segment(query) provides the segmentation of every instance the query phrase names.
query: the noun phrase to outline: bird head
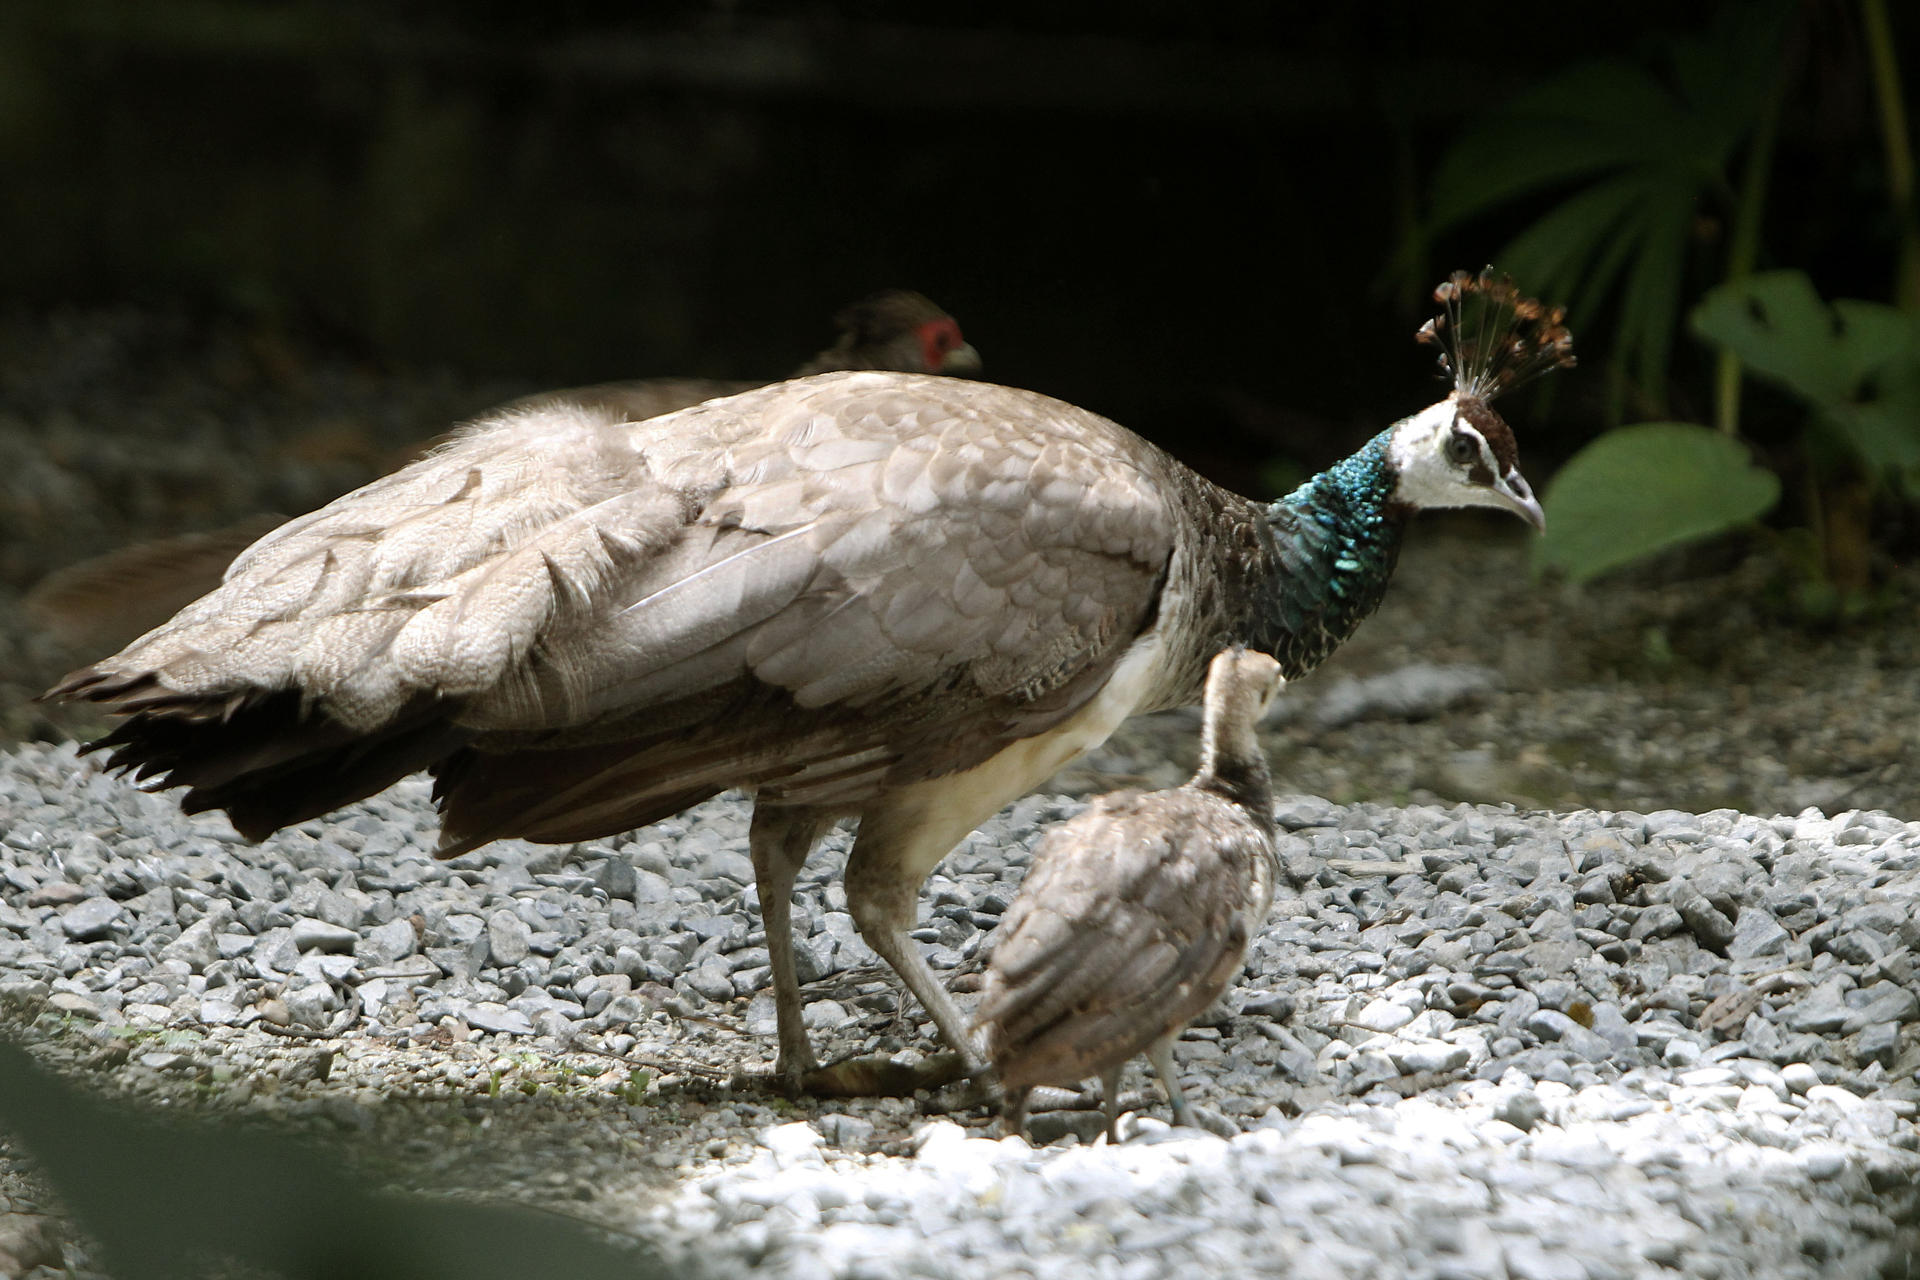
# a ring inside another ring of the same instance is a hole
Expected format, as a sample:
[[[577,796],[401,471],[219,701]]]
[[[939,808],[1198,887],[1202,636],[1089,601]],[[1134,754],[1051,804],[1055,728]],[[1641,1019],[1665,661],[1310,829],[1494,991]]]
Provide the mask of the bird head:
[[[1236,644],[1220,651],[1210,661],[1207,679],[1206,705],[1210,714],[1218,707],[1240,706],[1250,709],[1249,721],[1257,723],[1286,683],[1280,663],[1268,654]]]
[[[978,375],[982,363],[976,350],[964,340],[958,321],[922,294],[901,290],[888,290],[870,296],[846,307],[835,319],[842,333],[834,348],[822,354],[818,369],[884,369],[961,376]]]
[[[1544,512],[1518,467],[1516,442],[1509,426],[1483,399],[1451,397],[1396,424],[1388,443],[1388,454],[1398,473],[1395,501],[1413,509],[1481,506],[1509,511],[1544,532]]]
[[[1244,768],[1253,766],[1260,775],[1265,776],[1265,760],[1258,743],[1257,728],[1277,694],[1286,683],[1280,663],[1269,654],[1237,644],[1218,652],[1210,661],[1205,689],[1200,758],[1202,774],[1212,774],[1230,762]]]
[[[1564,311],[1521,296],[1510,278],[1485,269],[1477,275],[1457,271],[1434,292],[1444,311],[1421,327],[1417,339],[1440,347],[1439,366],[1454,385],[1448,398],[1395,425],[1387,449],[1398,474],[1395,499],[1411,508],[1482,506],[1509,511],[1543,532],[1544,512],[1519,468],[1513,430],[1492,407],[1493,400],[1547,371],[1575,364],[1571,336],[1564,324]]]

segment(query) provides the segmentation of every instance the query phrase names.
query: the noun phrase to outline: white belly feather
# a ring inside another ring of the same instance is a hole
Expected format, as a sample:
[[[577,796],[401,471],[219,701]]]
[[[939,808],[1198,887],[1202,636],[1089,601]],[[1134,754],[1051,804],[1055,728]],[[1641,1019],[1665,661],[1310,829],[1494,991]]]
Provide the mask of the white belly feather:
[[[897,864],[916,886],[965,835],[1012,800],[1030,791],[1067,764],[1102,743],[1151,693],[1164,643],[1157,628],[1138,639],[1116,665],[1113,674],[1101,691],[1075,714],[1046,733],[1018,741],[972,769],[896,789],[863,813],[861,836],[886,834],[882,841],[896,852]]]

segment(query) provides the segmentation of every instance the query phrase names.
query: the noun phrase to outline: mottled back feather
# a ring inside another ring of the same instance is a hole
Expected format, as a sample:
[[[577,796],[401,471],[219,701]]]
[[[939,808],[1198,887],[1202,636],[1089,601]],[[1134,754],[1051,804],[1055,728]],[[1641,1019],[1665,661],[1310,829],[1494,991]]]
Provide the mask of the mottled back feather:
[[[1108,421],[1036,394],[911,375],[833,374],[773,386],[638,424],[573,405],[506,413],[469,429],[421,461],[277,530],[237,559],[224,585],[115,657],[73,676],[56,692],[142,713],[114,735],[120,759],[205,788],[188,803],[238,804],[250,777],[267,791],[339,792],[301,771],[340,769],[340,739],[361,742],[356,787],[384,786],[368,762],[439,766],[449,841],[621,831],[664,804],[729,786],[758,786],[794,802],[854,807],[883,787],[966,767],[1062,719],[1090,697],[1150,616],[1177,537],[1165,456]],[[245,752],[229,747],[228,714],[249,725]],[[239,762],[262,749],[273,759],[251,775]],[[371,744],[398,735],[414,746],[388,751]],[[428,740],[444,755],[419,761]]]
[[[1048,835],[1037,852],[1026,883],[998,927],[988,984],[976,1012],[990,1057],[1007,1089],[1036,1084],[1070,1085],[1144,1051],[1170,1028],[1184,1027],[1216,999],[1240,966],[1252,929],[1264,912],[1261,866],[1272,857],[1270,838],[1231,800],[1185,787],[1157,793],[1121,792],[1100,797],[1082,814]]]

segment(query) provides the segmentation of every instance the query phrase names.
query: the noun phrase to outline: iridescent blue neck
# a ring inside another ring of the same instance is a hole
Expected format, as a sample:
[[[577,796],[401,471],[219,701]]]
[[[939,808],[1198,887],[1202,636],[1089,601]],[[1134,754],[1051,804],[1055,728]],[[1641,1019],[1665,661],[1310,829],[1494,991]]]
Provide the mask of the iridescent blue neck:
[[[1274,510],[1281,509],[1349,513],[1365,521],[1371,518],[1385,519],[1397,479],[1387,451],[1393,430],[1389,428],[1369,440],[1357,451],[1306,481],[1272,505]]]
[[[1397,476],[1388,452],[1390,429],[1267,508],[1267,563],[1253,592],[1252,642],[1281,659],[1289,679],[1305,674],[1348,638],[1359,623],[1379,606],[1397,558],[1406,512],[1394,499]]]

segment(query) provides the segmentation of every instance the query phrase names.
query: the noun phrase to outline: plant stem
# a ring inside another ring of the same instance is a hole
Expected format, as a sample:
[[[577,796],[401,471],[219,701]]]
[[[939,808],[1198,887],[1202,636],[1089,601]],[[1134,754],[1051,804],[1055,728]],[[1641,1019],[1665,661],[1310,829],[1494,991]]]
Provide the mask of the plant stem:
[[[1913,200],[1914,162],[1904,109],[1897,60],[1885,0],[1862,0],[1863,27],[1871,66],[1885,152],[1889,192],[1901,238],[1894,294],[1897,305],[1906,310],[1920,309],[1920,221],[1916,221]]]
[[[1760,232],[1777,133],[1784,66],[1778,69],[1764,103],[1751,140],[1729,246],[1726,283],[1736,283],[1751,274],[1758,255]],[[1717,358],[1715,391],[1716,425],[1725,434],[1737,436],[1740,416],[1742,364],[1730,348],[1722,347]]]

